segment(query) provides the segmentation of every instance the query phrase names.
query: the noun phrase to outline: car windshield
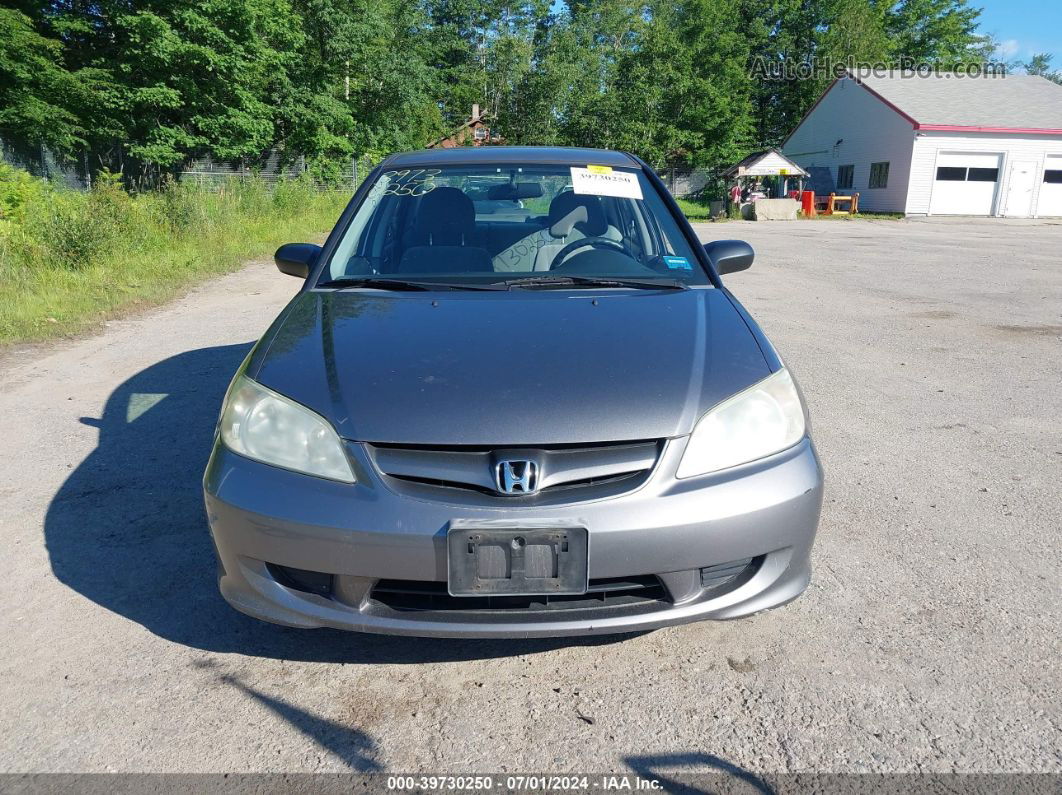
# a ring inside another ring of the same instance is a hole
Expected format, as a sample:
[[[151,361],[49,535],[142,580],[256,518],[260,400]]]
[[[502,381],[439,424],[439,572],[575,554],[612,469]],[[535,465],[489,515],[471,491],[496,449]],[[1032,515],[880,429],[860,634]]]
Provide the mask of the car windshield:
[[[435,168],[405,168],[382,171],[352,219],[317,286],[388,284],[393,288],[400,281],[415,282],[419,288],[442,284],[473,287],[488,284],[508,287],[670,285],[709,284],[709,280],[667,206],[641,170],[594,166],[494,164]]]

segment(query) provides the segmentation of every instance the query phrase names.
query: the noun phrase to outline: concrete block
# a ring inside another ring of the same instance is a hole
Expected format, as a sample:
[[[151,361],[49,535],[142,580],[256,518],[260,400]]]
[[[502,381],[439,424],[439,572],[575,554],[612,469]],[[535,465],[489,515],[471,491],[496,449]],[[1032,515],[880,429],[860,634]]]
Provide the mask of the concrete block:
[[[777,199],[759,199],[753,203],[753,214],[755,220],[796,220],[799,204],[796,200],[787,198],[779,198]]]

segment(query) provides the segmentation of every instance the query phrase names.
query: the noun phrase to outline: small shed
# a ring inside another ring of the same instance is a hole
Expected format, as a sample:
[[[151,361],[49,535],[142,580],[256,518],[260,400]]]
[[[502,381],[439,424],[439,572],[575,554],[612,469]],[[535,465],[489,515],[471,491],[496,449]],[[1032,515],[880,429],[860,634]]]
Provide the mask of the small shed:
[[[724,178],[728,180],[735,178],[775,176],[805,178],[809,175],[806,171],[775,148],[751,154],[723,173]]]
[[[768,220],[796,219],[798,203],[787,198],[791,189],[801,191],[808,172],[776,149],[769,149],[751,154],[724,172],[722,176],[727,183],[737,182],[739,186],[744,185],[740,207],[743,216],[752,218]],[[776,182],[770,194],[762,188],[763,179],[770,179]],[[790,184],[791,179],[797,180],[795,185]]]

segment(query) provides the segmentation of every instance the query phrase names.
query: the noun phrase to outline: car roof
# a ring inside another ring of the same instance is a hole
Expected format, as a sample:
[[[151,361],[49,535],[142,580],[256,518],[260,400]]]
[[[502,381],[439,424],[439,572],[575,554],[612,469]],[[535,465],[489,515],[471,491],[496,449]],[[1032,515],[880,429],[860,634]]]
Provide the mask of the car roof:
[[[381,164],[389,168],[417,166],[466,165],[512,163],[532,165],[542,164],[565,165],[602,165],[641,169],[641,164],[632,156],[622,151],[569,147],[499,146],[484,146],[480,147],[459,147],[447,149],[427,149],[393,154]]]

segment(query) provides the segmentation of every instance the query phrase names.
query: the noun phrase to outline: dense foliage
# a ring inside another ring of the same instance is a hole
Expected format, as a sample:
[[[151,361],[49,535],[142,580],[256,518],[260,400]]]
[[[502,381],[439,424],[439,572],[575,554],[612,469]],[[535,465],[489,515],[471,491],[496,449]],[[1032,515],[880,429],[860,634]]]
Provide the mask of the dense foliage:
[[[67,189],[0,163],[0,348],[12,342],[71,333],[134,306],[163,301],[203,278],[237,268],[249,257],[261,256],[283,242],[315,238],[332,225],[349,196],[345,192],[316,190],[309,179],[303,178],[268,185],[257,179],[235,179],[206,190],[190,182],[165,181],[158,190],[131,194],[122,188],[117,177],[101,172],[90,192]]]
[[[804,64],[815,58],[895,61],[902,56],[945,67],[984,59],[992,46],[976,33],[978,11],[961,0],[350,0],[14,0],[0,10],[0,138],[17,145],[42,145],[133,179],[158,180],[195,155],[253,162],[272,147],[324,171],[346,157],[420,147],[465,120],[474,102],[484,107],[509,142],[593,145],[631,149],[656,164],[713,164],[732,160],[758,146],[776,144],[823,87],[829,77],[770,79],[754,72],[753,64]]]

